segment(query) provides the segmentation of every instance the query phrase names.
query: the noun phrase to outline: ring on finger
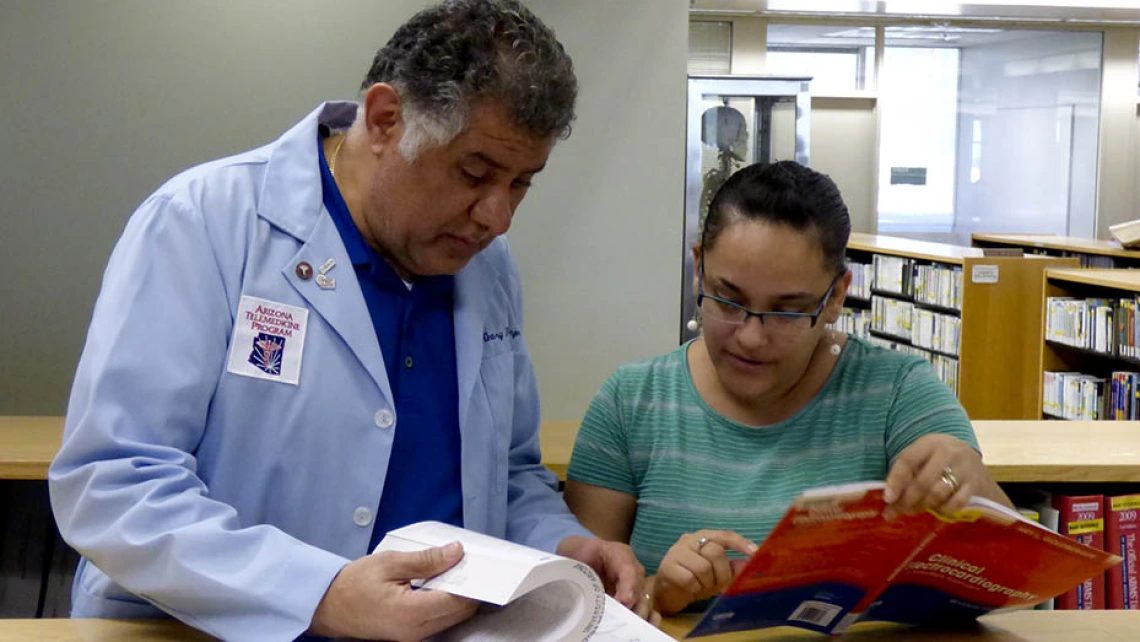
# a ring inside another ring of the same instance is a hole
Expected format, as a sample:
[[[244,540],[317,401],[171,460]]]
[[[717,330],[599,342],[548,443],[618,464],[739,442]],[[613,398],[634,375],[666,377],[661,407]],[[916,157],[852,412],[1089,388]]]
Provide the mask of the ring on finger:
[[[707,537],[702,537],[698,538],[697,545],[697,550],[700,551],[703,547],[709,541]]]
[[[960,488],[960,484],[958,480],[950,467],[947,466],[942,469],[941,476],[941,481],[949,487],[950,493],[952,495],[956,494]]]

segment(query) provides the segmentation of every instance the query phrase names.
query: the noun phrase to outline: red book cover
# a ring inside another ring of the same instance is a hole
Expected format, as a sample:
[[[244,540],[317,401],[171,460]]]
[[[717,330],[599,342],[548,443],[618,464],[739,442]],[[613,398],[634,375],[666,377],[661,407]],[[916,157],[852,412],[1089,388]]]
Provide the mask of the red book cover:
[[[1104,497],[1099,495],[1075,496],[1053,495],[1053,506],[1059,513],[1059,533],[1094,549],[1104,550]],[[1098,575],[1087,579],[1074,588],[1058,596],[1055,607],[1059,610],[1093,610],[1105,608],[1105,584],[1103,575]]]
[[[711,605],[688,638],[781,626],[792,626],[835,635],[862,621],[881,621],[911,624],[950,620],[969,620],[992,610],[1038,604],[1069,589],[1091,576],[1103,579],[1105,570],[1120,562],[1119,558],[1064,537],[1024,518],[1015,511],[981,498],[972,498],[968,507],[950,516],[927,512],[885,520],[882,483],[873,482],[810,490],[796,499],[781,521],[721,596]]]
[[[1137,556],[1138,550],[1137,539],[1140,535],[1140,494],[1105,498],[1106,521],[1105,526],[1105,550],[1124,559],[1123,564],[1110,568],[1106,573],[1106,586],[1107,606],[1111,609],[1140,609],[1140,593]]]

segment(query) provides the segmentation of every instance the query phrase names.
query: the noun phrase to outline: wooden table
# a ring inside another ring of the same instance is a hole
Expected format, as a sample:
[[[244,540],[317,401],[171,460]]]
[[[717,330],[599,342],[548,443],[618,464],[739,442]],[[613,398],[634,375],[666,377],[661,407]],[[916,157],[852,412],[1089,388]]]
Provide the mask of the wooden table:
[[[1025,611],[984,617],[979,625],[956,631],[900,629],[875,629],[855,631],[837,639],[864,642],[873,640],[935,642],[1135,642],[1140,636],[1140,611]],[[0,620],[0,642],[144,642],[205,642],[213,638],[172,620],[137,621],[88,619],[84,620],[44,619],[40,620]],[[791,640],[826,640],[830,638],[786,628],[753,633],[729,634],[699,639],[711,642],[779,642]],[[679,640],[695,624],[697,617],[681,617],[668,619],[662,627],[672,637]]]
[[[60,447],[64,421],[63,417],[0,416],[0,479],[17,480],[43,480],[47,478],[48,467]]]
[[[542,454],[542,463],[558,475],[559,479],[565,480],[568,466],[579,427],[581,421],[555,421],[543,421],[540,428],[540,442]]]
[[[40,619],[9,619],[0,621],[0,642],[23,642],[27,641],[46,642],[205,642],[214,638],[173,620]]]
[[[1021,611],[984,617],[979,624],[960,630],[930,630],[875,626],[860,628],[838,638],[831,638],[795,629],[783,628],[751,633],[729,634],[695,639],[713,642],[782,642],[786,640],[824,640],[837,639],[843,641],[867,642],[871,641],[962,642],[980,641],[993,642],[1134,642],[1140,638],[1140,611]],[[662,628],[674,638],[679,639],[694,626],[698,618],[693,617],[673,618],[665,622]]]
[[[974,421],[974,426],[989,469],[999,482],[1140,482],[1140,422],[1094,421]],[[63,424],[63,417],[0,417],[0,479],[45,479],[48,466],[59,447]],[[540,433],[544,464],[564,479],[579,426],[579,421],[543,421]]]
[[[1106,421],[974,421],[973,425],[989,469],[998,482],[1140,482],[1140,422]],[[564,479],[577,432],[578,421],[545,421],[540,433],[544,464]]]
[[[1140,482],[1140,421],[974,421],[973,425],[988,468],[998,482]]]

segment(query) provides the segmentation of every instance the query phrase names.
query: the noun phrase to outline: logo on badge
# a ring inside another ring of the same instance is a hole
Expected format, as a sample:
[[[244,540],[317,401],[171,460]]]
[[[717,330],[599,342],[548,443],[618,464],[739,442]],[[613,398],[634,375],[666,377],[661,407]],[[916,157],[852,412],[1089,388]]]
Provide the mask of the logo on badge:
[[[272,375],[280,375],[286,338],[265,333],[258,333],[253,342],[253,348],[248,359],[249,363],[266,373]]]

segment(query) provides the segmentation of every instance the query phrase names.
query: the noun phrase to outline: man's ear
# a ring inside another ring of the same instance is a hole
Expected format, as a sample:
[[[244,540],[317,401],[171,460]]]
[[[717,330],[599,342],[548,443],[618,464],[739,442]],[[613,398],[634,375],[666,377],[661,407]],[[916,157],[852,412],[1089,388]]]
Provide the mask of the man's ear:
[[[370,150],[375,154],[381,153],[386,149],[395,149],[402,137],[404,129],[403,110],[403,102],[398,92],[388,83],[376,83],[367,90],[362,98],[363,122]]]

